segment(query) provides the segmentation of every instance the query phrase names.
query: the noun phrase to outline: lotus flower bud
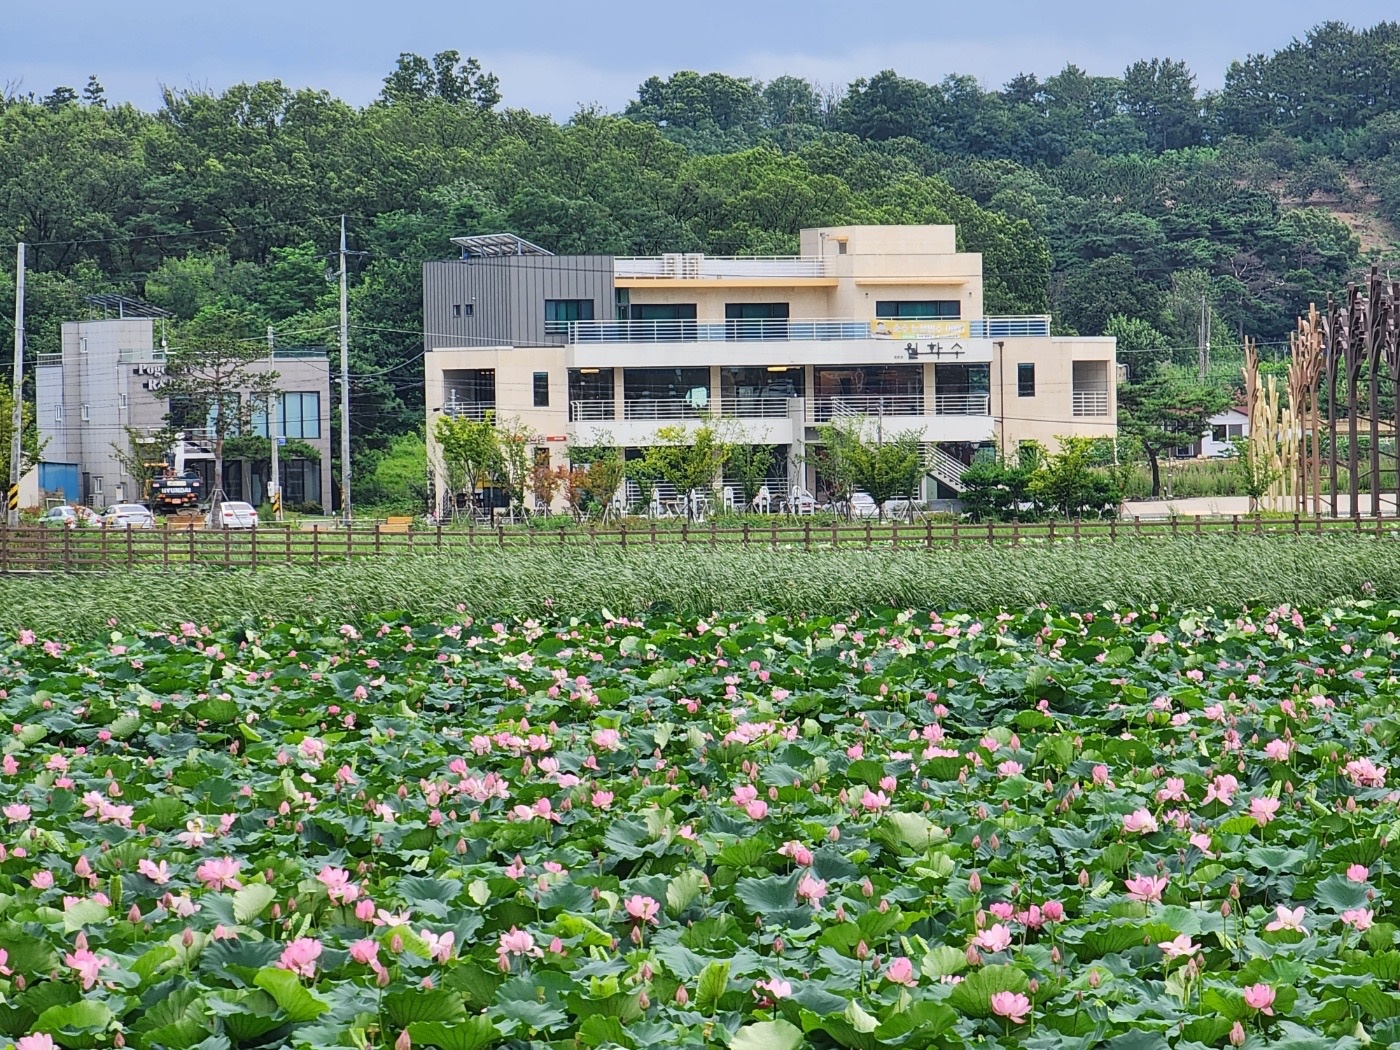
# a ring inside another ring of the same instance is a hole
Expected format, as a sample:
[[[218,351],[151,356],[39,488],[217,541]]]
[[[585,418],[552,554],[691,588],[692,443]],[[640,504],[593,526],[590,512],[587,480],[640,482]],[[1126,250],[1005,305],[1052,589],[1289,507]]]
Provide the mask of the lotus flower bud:
[[[194,943],[194,934],[192,929],[188,926],[182,931],[181,942],[185,949],[191,947]]]
[[[1087,869],[1081,869],[1078,876],[1078,885],[1083,889],[1087,889],[1090,885],[1091,880]]]
[[[127,914],[127,919],[129,923],[136,924],[140,923],[142,917],[141,912],[138,906],[133,904],[130,908]]]
[[[1237,1019],[1234,1023],[1229,1033],[1228,1040],[1230,1045],[1234,1047],[1240,1047],[1244,1045],[1246,1040],[1246,1036],[1245,1031],[1241,1023]]]
[[[869,949],[864,940],[860,940],[856,948],[855,954],[857,958],[862,961],[866,960],[869,956]]]
[[[773,950],[775,954],[781,955],[785,949],[785,941],[780,937],[775,937],[773,943]]]
[[[394,954],[401,954],[404,950],[404,943],[401,935],[396,932],[391,937],[389,945],[390,952]]]
[[[75,949],[79,951],[87,950],[89,945],[88,939],[84,931],[79,931],[75,940]]]
[[[1099,972],[1095,969],[1090,971],[1088,980],[1091,988],[1096,989],[1100,986],[1101,980]]]
[[[971,893],[976,894],[981,893],[982,885],[980,874],[975,870],[969,875],[968,882],[968,888]]]
[[[873,897],[874,888],[869,878],[867,877],[862,880],[860,887],[862,894],[867,898]]]
[[[119,1050],[127,1045],[123,1033],[119,1030],[113,1035],[113,1045]]]
[[[965,955],[966,961],[969,966],[977,966],[981,965],[981,957],[975,946],[970,943],[967,948]]]
[[[676,1004],[683,1007],[687,1005],[689,1001],[689,995],[685,985],[679,985],[675,991],[674,998]]]
[[[412,1042],[409,1034],[407,1030],[401,1031],[394,1044],[394,1050],[411,1050]]]

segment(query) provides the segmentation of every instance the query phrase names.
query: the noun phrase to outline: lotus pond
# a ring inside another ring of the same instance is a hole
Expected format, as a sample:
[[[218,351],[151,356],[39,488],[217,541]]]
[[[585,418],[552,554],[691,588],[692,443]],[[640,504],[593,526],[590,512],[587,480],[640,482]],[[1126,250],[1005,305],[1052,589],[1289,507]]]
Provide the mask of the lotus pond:
[[[20,633],[0,646],[0,1048],[371,1047],[861,1047],[1343,1047],[1400,1042],[1400,822],[1392,774],[1400,735],[1394,665],[1400,610],[1363,602],[1327,609],[1171,614],[1152,608],[969,614],[891,611],[839,618],[588,619],[560,623],[398,619],[124,632],[77,644]]]

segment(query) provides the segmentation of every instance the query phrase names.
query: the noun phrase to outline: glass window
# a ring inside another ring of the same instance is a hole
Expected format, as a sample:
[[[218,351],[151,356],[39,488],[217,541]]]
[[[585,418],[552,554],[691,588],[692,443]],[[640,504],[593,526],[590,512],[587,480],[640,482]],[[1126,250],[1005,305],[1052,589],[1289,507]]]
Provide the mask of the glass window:
[[[1212,441],[1219,443],[1224,443],[1227,439],[1228,429],[1226,425],[1213,425],[1211,429],[1212,433]]]
[[[789,303],[785,302],[768,303],[726,303],[725,311],[727,333],[728,339],[786,339],[788,335],[787,321],[790,313]]]
[[[876,317],[884,319],[912,318],[917,319],[961,319],[961,302],[956,300],[881,301],[876,302]]]
[[[280,395],[278,406],[277,433],[280,437],[300,439],[316,439],[321,436],[320,413],[320,396],[318,392],[288,392]],[[251,421],[253,433],[261,437],[268,437],[266,410],[256,407],[252,413]]]
[[[594,320],[594,302],[590,299],[559,299],[557,300],[545,300],[545,331],[549,334],[566,334],[570,322]]]
[[[635,320],[695,320],[697,316],[697,305],[693,303],[672,303],[668,304],[630,304],[630,319]]]
[[[533,377],[533,401],[534,407],[549,407],[549,376],[547,372],[534,372]]]
[[[1035,397],[1035,363],[1018,363],[1017,371],[1018,397]]]

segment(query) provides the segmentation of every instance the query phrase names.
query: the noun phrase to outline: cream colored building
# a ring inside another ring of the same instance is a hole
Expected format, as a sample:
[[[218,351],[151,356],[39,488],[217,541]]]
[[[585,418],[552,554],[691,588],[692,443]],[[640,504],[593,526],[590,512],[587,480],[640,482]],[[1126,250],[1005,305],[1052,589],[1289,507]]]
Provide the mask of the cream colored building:
[[[1035,440],[1053,448],[1062,435],[1113,436],[1116,431],[1115,342],[1110,338],[1051,337],[1049,316],[987,317],[983,312],[982,256],[956,250],[954,226],[841,226],[803,231],[796,257],[723,257],[677,253],[655,257],[555,256],[510,235],[457,238],[462,258],[424,264],[426,402],[430,464],[440,464],[432,432],[439,413],[520,421],[540,455],[566,464],[570,447],[608,445],[631,451],[656,443],[660,428],[714,426],[730,441],[776,447],[770,485],[775,503],[797,485],[821,496],[821,482],[805,451],[823,422],[849,420],[878,435],[916,433],[926,452],[928,498],[956,498],[962,471],[979,451]],[[438,469],[439,506],[449,498]]]

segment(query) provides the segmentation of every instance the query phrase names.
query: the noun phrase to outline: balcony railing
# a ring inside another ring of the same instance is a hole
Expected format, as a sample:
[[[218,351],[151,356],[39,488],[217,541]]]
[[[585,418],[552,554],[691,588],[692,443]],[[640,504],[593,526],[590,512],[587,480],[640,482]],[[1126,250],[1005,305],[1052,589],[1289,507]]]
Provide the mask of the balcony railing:
[[[443,406],[444,414],[456,418],[466,418],[479,421],[487,418],[487,414],[495,411],[494,402],[480,402],[450,401]]]
[[[823,397],[809,401],[808,415],[809,421],[819,423],[862,417],[901,416],[912,416],[921,415],[925,412],[924,397],[920,394],[880,396],[875,395]]]
[[[769,278],[786,277],[800,278],[821,277],[825,274],[824,260],[820,257],[788,256],[711,256],[700,253],[668,253],[660,256],[646,257],[619,257],[614,259],[614,277],[670,279]]]
[[[612,399],[590,401],[584,400],[570,401],[570,421],[613,421],[616,417],[616,402]]]
[[[623,419],[628,420],[678,420],[709,418],[712,414],[709,408],[684,399],[638,399],[623,401]]]
[[[940,394],[935,396],[935,414],[940,415],[990,416],[990,394]]]
[[[1015,316],[991,317],[970,321],[970,337],[992,339],[1031,337],[1036,338],[1049,337],[1051,317],[1047,316]]]
[[[62,353],[46,353],[35,355],[34,362],[37,367],[55,366],[61,366],[63,362]]]
[[[1077,390],[1072,392],[1072,416],[1077,417],[1101,417],[1109,415],[1109,391],[1085,391]]]
[[[723,398],[720,402],[720,416],[731,418],[787,418],[789,410],[789,399],[782,397],[745,396]]]
[[[569,322],[564,327],[568,344],[701,342],[907,340],[927,337],[991,339],[1050,336],[1049,316],[987,318],[964,322],[953,320],[902,321],[819,318],[811,319],[739,319],[707,321],[685,319],[663,320],[600,320]]]

